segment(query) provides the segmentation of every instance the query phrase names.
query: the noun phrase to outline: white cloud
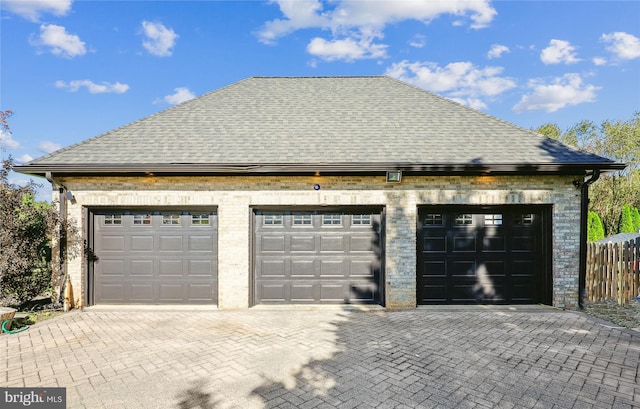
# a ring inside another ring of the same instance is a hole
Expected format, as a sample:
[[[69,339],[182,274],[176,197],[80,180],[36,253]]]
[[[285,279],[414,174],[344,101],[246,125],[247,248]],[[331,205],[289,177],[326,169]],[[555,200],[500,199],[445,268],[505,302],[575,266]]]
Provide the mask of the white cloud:
[[[601,41],[609,44],[606,49],[616,55],[618,58],[628,60],[640,58],[640,38],[624,32],[616,32],[608,34],[603,34],[601,37]]]
[[[68,83],[60,80],[55,82],[55,86],[58,88],[63,88],[67,89],[71,92],[77,92],[80,88],[85,87],[90,94],[110,93],[122,94],[129,90],[129,85],[118,82],[114,83],[102,82],[101,84],[97,84],[90,80],[85,79],[83,80],[73,80]]]
[[[365,59],[384,58],[386,54],[386,50],[387,46],[383,44],[373,44],[369,41],[365,40],[356,41],[355,39],[349,38],[338,40],[328,41],[322,38],[316,37],[307,45],[307,52],[312,55],[316,56],[328,61],[339,60],[352,61],[360,59]]]
[[[14,139],[13,138],[11,133],[3,130],[0,130],[0,147],[5,147],[11,149],[15,149],[20,147],[20,143]]]
[[[58,16],[64,16],[71,10],[72,0],[2,0],[3,7],[12,12],[32,21],[37,22],[42,14],[49,13]]]
[[[197,96],[191,92],[188,88],[184,87],[179,87],[174,89],[175,93],[165,96],[163,99],[154,101],[154,103],[159,103],[163,102],[167,103],[171,105],[176,105],[187,101],[195,98]]]
[[[415,48],[423,48],[426,44],[426,39],[425,35],[417,34],[409,41],[409,45]]]
[[[72,58],[76,56],[83,55],[87,52],[85,44],[77,35],[67,33],[65,27],[52,24],[46,25],[44,24],[40,26],[40,34],[38,38],[31,37],[30,41],[32,45],[50,47],[52,54],[68,58]]]
[[[581,61],[577,57],[575,51],[576,47],[572,46],[568,41],[553,39],[550,42],[548,47],[542,50],[540,57],[544,64],[557,64],[561,63],[570,64]]]
[[[503,67],[488,67],[480,68],[475,66],[470,62],[455,62],[442,67],[435,63],[429,62],[413,62],[403,61],[394,64],[387,69],[386,74],[424,89],[441,94],[456,101],[475,108],[486,109],[486,104],[482,99],[496,96],[516,86],[516,82],[507,77],[501,77]]]
[[[56,143],[49,141],[43,141],[38,145],[38,149],[43,152],[46,153],[51,153],[58,150],[62,148],[62,146]]]
[[[509,53],[510,49],[506,46],[498,44],[493,44],[491,48],[487,54],[487,58],[491,59],[495,58],[499,58],[505,53]]]
[[[594,57],[593,59],[592,57],[592,61],[595,65],[599,66],[604,65],[608,62],[607,61],[605,58],[599,57]]]
[[[17,158],[16,159],[16,163],[21,164],[23,164],[31,161],[32,159],[33,161],[33,157],[28,154],[25,154]]]
[[[146,38],[143,42],[143,46],[150,54],[162,57],[171,56],[173,51],[172,49],[175,45],[176,41],[179,36],[171,29],[166,27],[161,23],[157,23],[144,21],[142,22],[143,32]]]
[[[279,6],[284,18],[267,21],[257,34],[260,41],[266,44],[274,44],[277,39],[298,30],[310,28],[322,29],[331,31],[332,39],[315,38],[307,45],[307,51],[326,60],[373,58],[385,58],[387,45],[374,43],[375,39],[384,38],[383,29],[389,24],[407,20],[417,20],[426,24],[439,17],[447,14],[466,19],[472,28],[486,27],[497,13],[486,0],[435,1],[427,0],[395,1],[347,0],[330,1],[325,3],[318,0],[274,0]],[[413,41],[411,45],[418,47],[425,43]]]
[[[523,96],[521,100],[512,109],[518,113],[529,111],[543,110],[547,112],[554,112],[565,107],[595,101],[596,97],[596,92],[600,87],[584,83],[582,77],[578,74],[572,72],[561,77],[554,78],[549,84],[540,79],[530,80],[528,85],[532,92]]]

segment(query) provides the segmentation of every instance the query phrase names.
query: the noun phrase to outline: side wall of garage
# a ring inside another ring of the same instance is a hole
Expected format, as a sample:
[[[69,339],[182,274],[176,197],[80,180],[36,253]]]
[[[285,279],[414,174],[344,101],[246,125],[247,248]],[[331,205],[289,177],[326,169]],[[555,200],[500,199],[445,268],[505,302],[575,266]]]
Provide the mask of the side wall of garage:
[[[246,308],[250,306],[251,270],[252,266],[251,233],[252,208],[264,206],[382,206],[385,210],[385,280],[384,296],[387,308],[410,308],[416,306],[416,221],[419,206],[432,204],[455,205],[552,204],[552,272],[553,280],[552,301],[554,306],[571,308],[577,306],[580,223],[580,191],[572,185],[575,176],[405,176],[400,183],[386,183],[384,176],[322,176],[298,177],[276,176],[182,177],[70,177],[58,179],[75,195],[75,201],[68,203],[68,216],[77,221],[83,231],[87,230],[87,209],[105,206],[128,208],[138,206],[150,208],[171,206],[178,207],[198,206],[215,207],[218,211],[218,308]],[[68,260],[68,270],[72,280],[76,305],[83,306],[87,293],[87,267],[83,258]],[[313,188],[318,183],[319,191]]]

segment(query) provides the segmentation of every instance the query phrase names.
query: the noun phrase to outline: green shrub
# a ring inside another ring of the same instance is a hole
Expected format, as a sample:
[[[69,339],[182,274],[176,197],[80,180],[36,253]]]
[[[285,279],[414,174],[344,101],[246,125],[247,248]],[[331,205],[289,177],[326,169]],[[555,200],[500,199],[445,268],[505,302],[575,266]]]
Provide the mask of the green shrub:
[[[633,208],[631,211],[633,222],[633,224],[635,232],[640,232],[640,212],[638,208]]]
[[[619,225],[619,233],[632,233],[637,231],[634,227],[633,216],[632,218],[631,207],[628,205],[624,205],[622,211],[620,218]]]
[[[604,228],[601,219],[597,213],[589,210],[588,215],[588,241],[597,241],[605,237]]]

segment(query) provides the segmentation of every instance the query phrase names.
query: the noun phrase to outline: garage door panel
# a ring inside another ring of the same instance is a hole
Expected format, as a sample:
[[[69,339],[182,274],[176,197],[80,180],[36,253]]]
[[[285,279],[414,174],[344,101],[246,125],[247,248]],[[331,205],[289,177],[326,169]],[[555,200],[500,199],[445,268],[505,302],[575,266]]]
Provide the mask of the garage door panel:
[[[451,276],[456,277],[464,277],[475,276],[476,264],[475,260],[450,260],[451,267],[449,270]]]
[[[188,239],[189,246],[188,250],[191,252],[204,253],[212,253],[214,245],[213,244],[213,237],[209,235],[205,236],[200,236],[190,235]]]
[[[361,284],[355,284],[351,285],[350,292],[350,299],[354,299],[363,302],[375,302],[376,293],[377,289],[375,284],[371,283],[363,283]]]
[[[313,302],[316,297],[316,292],[318,285],[312,282],[304,283],[306,282],[299,283],[297,282],[290,285],[291,293],[289,297],[292,302],[308,303]]]
[[[535,241],[534,237],[528,236],[513,236],[512,239],[512,250],[515,252],[532,252],[536,251]]]
[[[163,260],[159,260],[159,265],[158,276],[183,276],[184,273],[183,268],[183,261],[181,260],[161,259]]]
[[[283,283],[261,283],[257,288],[257,295],[261,300],[269,302],[283,302],[287,301],[287,297],[286,297],[288,285]]]
[[[315,241],[315,237],[312,235],[307,235],[303,236],[297,235],[293,235],[295,236],[291,236],[291,252],[315,252],[316,248]]]
[[[128,249],[131,252],[152,252],[154,249],[154,237],[145,235],[131,235],[130,238],[130,243]]]
[[[114,301],[119,302],[125,299],[125,285],[118,283],[101,283],[98,288],[97,291],[100,295],[102,299],[109,301]]]
[[[512,262],[511,273],[512,277],[522,276],[533,277],[536,271],[536,262],[532,260],[517,260]]]
[[[149,303],[154,301],[154,288],[153,284],[147,283],[133,283],[128,286],[129,298],[132,302],[138,302]]]
[[[184,211],[171,211],[169,217],[165,217],[162,211],[127,209],[93,211],[93,230],[94,250],[99,260],[93,264],[93,283],[94,303],[215,303],[217,299],[217,216],[215,212],[197,212],[197,217]]]
[[[482,250],[486,252],[502,252],[506,251],[507,247],[507,238],[503,235],[497,235],[489,237],[483,237],[483,246]]]
[[[376,270],[375,265],[368,259],[363,260],[351,260],[349,266],[349,276],[352,278],[365,278],[363,279],[372,278],[375,276]]]
[[[343,260],[320,260],[320,277],[343,277],[345,274],[343,266]]]
[[[320,239],[321,244],[320,249],[321,252],[339,252],[341,253],[345,251],[344,240],[344,236],[321,236]]]
[[[143,276],[152,277],[154,269],[154,264],[153,260],[139,260],[130,260],[130,276],[134,277]]]
[[[102,251],[107,252],[125,252],[125,237],[122,235],[107,235],[102,237],[100,243]]]
[[[483,264],[486,274],[490,277],[495,277],[497,278],[501,277],[505,277],[507,273],[507,262],[504,260],[498,260],[494,261],[484,261]]]
[[[445,260],[438,260],[434,261],[427,261],[423,263],[422,276],[433,278],[438,277],[446,277],[447,273],[447,264]]]
[[[368,209],[360,214],[355,207],[351,209],[344,208],[337,211],[316,211],[289,209],[280,211],[258,210],[254,213],[254,295],[256,303],[321,303],[376,302],[380,300],[381,248],[381,215]],[[278,244],[269,243],[277,234]]]
[[[302,259],[297,259],[295,260],[291,260],[291,278],[297,277],[306,278],[314,277],[316,274],[316,264],[314,260]]]
[[[453,242],[452,249],[452,253],[465,252],[476,252],[476,237],[473,235],[457,235],[452,238]]]
[[[320,301],[325,302],[343,302],[348,299],[347,294],[344,289],[344,285],[341,283],[320,283]]]
[[[452,298],[447,294],[448,287],[444,284],[439,285],[435,284],[431,285],[425,285],[418,290],[421,295],[421,299],[420,297],[417,302],[423,304],[427,302],[437,302],[442,303],[446,302]]]
[[[158,286],[158,300],[161,302],[173,303],[182,301],[187,297],[183,294],[184,284],[180,283],[173,284],[169,283],[159,283]]]
[[[425,252],[447,252],[447,236],[438,236],[436,237],[425,237],[423,241],[423,246]]]
[[[474,294],[474,288],[475,284],[456,284],[449,287],[451,301],[456,302],[473,302],[477,301],[477,300]]]
[[[374,250],[373,245],[372,239],[369,234],[366,236],[351,236],[350,241],[349,250],[352,252],[370,252]]]
[[[439,303],[517,303],[544,302],[550,293],[543,285],[550,270],[546,268],[548,253],[544,244],[550,241],[545,236],[550,230],[543,218],[543,214],[548,214],[548,206],[523,206],[517,205],[495,206],[448,206],[422,206],[418,213],[418,265],[423,269],[417,277],[417,299],[420,304]],[[445,247],[438,238],[448,236]]]
[[[286,274],[285,269],[285,260],[261,260],[261,270],[263,278],[285,278]]]
[[[260,248],[262,252],[277,252],[281,253],[285,251],[285,238],[282,234],[278,236],[265,236],[261,238],[261,244]]]
[[[205,302],[209,300],[212,292],[215,291],[211,284],[187,284],[187,290],[188,294],[187,299],[195,302],[199,301],[203,301]]]
[[[104,260],[100,260],[98,261],[100,265],[102,271],[102,275],[111,277],[116,276],[124,276],[125,270],[125,260],[120,259],[110,260],[106,259]]]
[[[183,252],[183,237],[180,235],[161,235],[159,238],[159,248],[160,252]]]
[[[188,275],[191,277],[215,277],[216,273],[214,267],[214,263],[209,259],[197,260],[188,260]]]

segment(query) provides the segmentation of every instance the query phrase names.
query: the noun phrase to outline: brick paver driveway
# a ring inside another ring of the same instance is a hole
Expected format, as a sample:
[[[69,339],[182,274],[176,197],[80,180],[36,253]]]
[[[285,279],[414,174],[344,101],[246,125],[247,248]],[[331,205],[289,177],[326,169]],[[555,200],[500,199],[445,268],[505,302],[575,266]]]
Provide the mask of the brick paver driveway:
[[[74,312],[36,325],[21,334],[0,336],[3,359],[0,364],[0,384],[11,386],[66,386],[68,408],[316,408],[331,407],[386,408],[509,407],[538,408],[640,407],[640,333],[614,328],[577,312],[564,312],[549,308],[470,308],[446,308],[391,312],[364,312],[336,310],[159,311],[135,310]]]

